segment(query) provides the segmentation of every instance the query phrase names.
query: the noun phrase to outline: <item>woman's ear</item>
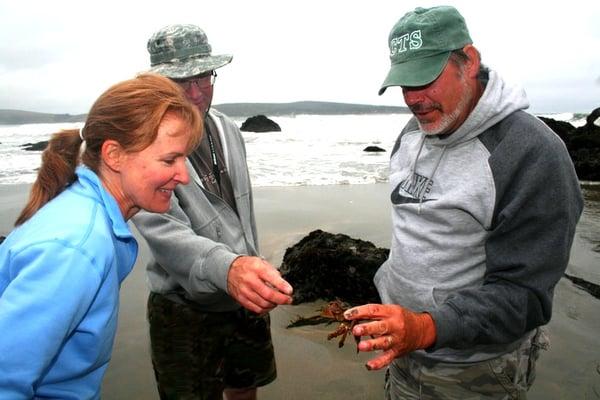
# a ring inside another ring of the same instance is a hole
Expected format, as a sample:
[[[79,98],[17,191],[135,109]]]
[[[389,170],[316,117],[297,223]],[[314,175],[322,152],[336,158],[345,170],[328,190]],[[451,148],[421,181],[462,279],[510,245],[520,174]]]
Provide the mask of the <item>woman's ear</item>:
[[[101,151],[101,157],[105,165],[109,167],[112,171],[120,171],[122,164],[122,160],[125,153],[122,147],[117,141],[113,140],[107,140],[102,144]]]

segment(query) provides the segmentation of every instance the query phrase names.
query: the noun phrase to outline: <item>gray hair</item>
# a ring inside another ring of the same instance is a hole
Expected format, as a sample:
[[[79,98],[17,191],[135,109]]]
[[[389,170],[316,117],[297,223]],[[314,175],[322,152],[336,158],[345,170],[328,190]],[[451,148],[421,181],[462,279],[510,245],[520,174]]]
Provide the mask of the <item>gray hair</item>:
[[[462,48],[458,49],[452,51],[450,55],[449,60],[459,67],[463,66],[469,59],[469,56],[464,52]],[[480,82],[485,85],[489,78],[489,68],[482,63],[480,63],[479,71],[477,77]],[[481,60],[481,54],[476,48],[477,55]]]

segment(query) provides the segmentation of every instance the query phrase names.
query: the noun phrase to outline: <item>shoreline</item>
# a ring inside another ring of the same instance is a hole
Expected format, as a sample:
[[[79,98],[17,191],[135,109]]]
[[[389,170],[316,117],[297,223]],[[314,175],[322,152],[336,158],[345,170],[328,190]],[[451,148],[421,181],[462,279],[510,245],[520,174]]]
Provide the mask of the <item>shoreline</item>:
[[[254,194],[261,253],[270,262],[278,268],[286,249],[315,229],[344,234],[372,242],[379,247],[389,247],[391,228],[388,184],[276,187],[255,187]],[[298,314],[312,315],[319,306],[319,302],[290,306],[281,306],[271,313],[272,331],[279,376],[272,384],[258,390],[261,400],[289,399],[381,399],[383,391],[383,371],[367,371],[363,366],[369,354],[356,354],[351,340],[340,350],[334,341],[326,341],[326,335],[333,327],[324,325],[285,329],[286,324]],[[547,327],[551,342],[550,350],[542,353],[537,364],[537,380],[528,394],[528,399],[569,398],[584,398],[600,393],[600,319],[598,312],[600,301],[565,279],[561,279],[555,289],[553,317]],[[104,380],[102,395],[103,399],[158,399],[149,355],[147,326],[145,316],[147,295],[144,268],[149,256],[148,247],[133,228],[140,246],[139,256],[134,269],[122,285],[119,324],[112,359]],[[575,239],[567,272],[600,283],[600,253],[596,248],[599,207],[585,210]],[[0,235],[6,235],[28,195],[29,184],[0,185]]]

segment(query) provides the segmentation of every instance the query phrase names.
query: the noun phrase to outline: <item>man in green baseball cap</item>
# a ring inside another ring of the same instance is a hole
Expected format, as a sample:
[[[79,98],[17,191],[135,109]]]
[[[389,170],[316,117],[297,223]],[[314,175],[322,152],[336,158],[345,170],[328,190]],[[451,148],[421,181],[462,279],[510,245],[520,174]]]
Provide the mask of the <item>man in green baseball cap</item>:
[[[562,141],[542,121],[524,111],[529,103],[523,90],[504,81],[497,72],[482,65],[479,51],[474,47],[463,17],[454,7],[442,6],[430,8],[418,8],[404,15],[392,29],[388,39],[391,67],[379,92],[400,85],[404,100],[414,116],[400,133],[390,159],[390,173],[392,212],[392,244],[388,259],[379,269],[374,280],[383,303],[360,306],[347,311],[344,316],[353,320],[375,320],[354,326],[353,335],[366,338],[359,343],[359,351],[380,350],[380,354],[367,362],[367,369],[388,368],[385,387],[386,399],[429,398],[459,399],[474,398],[524,398],[535,377],[535,365],[540,351],[548,345],[541,327],[549,321],[552,313],[553,289],[566,269],[575,230],[583,205],[579,184],[572,162]]]
[[[198,147],[188,157],[189,184],[175,189],[168,214],[138,213],[133,222],[149,244],[153,257],[146,268],[150,292],[148,307],[152,360],[161,399],[229,399],[257,399],[257,387],[268,384],[277,378],[268,311],[281,304],[291,304],[292,288],[280,275],[277,269],[259,255],[252,191],[246,160],[245,145],[237,125],[222,113],[211,107],[217,69],[231,63],[232,55],[213,55],[206,33],[197,25],[170,25],[156,32],[149,40],[147,46],[150,55],[151,71],[168,77],[179,84],[204,117],[204,135]]]

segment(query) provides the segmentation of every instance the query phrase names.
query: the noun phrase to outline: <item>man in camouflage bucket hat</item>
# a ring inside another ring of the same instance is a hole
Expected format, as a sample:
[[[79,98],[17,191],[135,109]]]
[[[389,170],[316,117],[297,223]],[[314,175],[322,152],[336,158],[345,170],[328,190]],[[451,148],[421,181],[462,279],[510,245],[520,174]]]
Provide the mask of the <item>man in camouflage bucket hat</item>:
[[[552,312],[553,290],[567,267],[575,230],[583,205],[578,179],[565,145],[545,124],[525,111],[529,104],[523,90],[503,80],[497,72],[482,65],[479,51],[474,47],[463,17],[454,7],[442,6],[409,11],[394,25],[388,39],[391,67],[379,92],[400,85],[405,103],[414,115],[401,132],[390,157],[390,179],[392,218],[392,241],[389,256],[373,278],[383,304],[364,305],[346,311],[346,318],[376,320],[354,326],[353,335],[364,336],[358,350],[380,352],[365,365],[370,370],[386,368],[385,399],[524,399],[535,378],[535,366],[540,350],[548,345],[541,326],[549,322]]]
[[[268,312],[277,305],[291,303],[292,288],[272,265],[259,256],[251,186],[246,161],[244,141],[238,128],[228,117],[211,107],[216,70],[232,61],[232,55],[213,55],[204,30],[194,25],[172,25],[159,30],[148,40],[152,71],[168,77],[177,82],[205,117],[203,138],[199,146],[187,159],[191,184],[175,189],[168,214],[139,213],[133,221],[150,246],[153,258],[146,267],[150,291],[148,306],[152,360],[161,399],[222,399],[224,393],[228,400],[256,399],[258,387],[268,384],[276,378],[275,360],[271,338]]]

